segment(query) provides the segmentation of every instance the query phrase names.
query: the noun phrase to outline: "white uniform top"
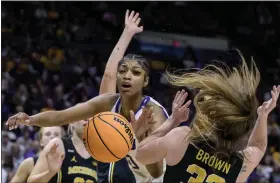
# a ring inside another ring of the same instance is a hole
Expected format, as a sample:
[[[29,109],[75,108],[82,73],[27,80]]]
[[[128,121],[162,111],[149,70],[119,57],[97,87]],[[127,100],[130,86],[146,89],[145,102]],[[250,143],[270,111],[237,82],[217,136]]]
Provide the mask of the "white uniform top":
[[[134,175],[137,183],[144,183],[161,182],[163,181],[163,177],[164,173],[163,174],[162,176],[156,179],[151,176],[145,166],[145,165],[140,164],[135,158],[136,154],[136,149],[139,143],[137,139],[134,136],[134,143],[132,149],[131,149],[126,157],[127,160],[130,168]],[[159,103],[151,97],[147,96],[142,100],[142,101],[140,106],[139,106],[138,110],[135,115],[136,120],[139,118],[142,113],[142,107],[147,105],[148,102],[153,102],[154,104],[159,106],[163,111],[167,119],[169,116],[165,108]],[[120,99],[119,97],[118,99],[113,107],[111,111],[114,112],[119,113],[121,108],[121,104]],[[108,178],[109,182],[110,183],[111,171],[111,164]],[[166,172],[165,171],[166,164],[164,160],[163,167],[163,172]]]

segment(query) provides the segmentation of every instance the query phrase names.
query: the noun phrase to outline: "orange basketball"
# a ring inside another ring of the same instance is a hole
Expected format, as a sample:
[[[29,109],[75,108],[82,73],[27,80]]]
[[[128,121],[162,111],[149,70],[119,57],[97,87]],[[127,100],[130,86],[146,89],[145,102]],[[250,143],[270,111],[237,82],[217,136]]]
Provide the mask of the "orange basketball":
[[[123,158],[127,155],[130,150],[132,146],[134,135],[131,125],[122,115],[112,112],[103,112],[96,115],[88,121],[84,128],[83,140],[86,148],[90,155],[98,161],[107,163],[110,162],[115,162]]]

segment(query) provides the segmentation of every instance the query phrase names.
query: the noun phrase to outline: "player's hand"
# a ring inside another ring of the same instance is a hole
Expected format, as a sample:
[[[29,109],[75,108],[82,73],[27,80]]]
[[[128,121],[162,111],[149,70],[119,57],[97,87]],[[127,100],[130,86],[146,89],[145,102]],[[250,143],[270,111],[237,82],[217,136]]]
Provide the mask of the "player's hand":
[[[54,144],[49,151],[48,153],[47,151],[47,158],[48,168],[50,172],[55,173],[59,172],[60,170],[65,156],[64,153],[58,153],[57,150],[58,145],[56,144]]]
[[[276,106],[277,101],[279,97],[280,89],[280,85],[276,86],[278,87],[274,86],[273,87],[273,91],[272,89],[271,94],[272,98],[268,101],[264,102],[258,109],[257,111],[259,119],[260,118],[267,118],[269,114]]]
[[[125,20],[125,30],[133,34],[139,33],[143,31],[143,26],[138,26],[141,20],[141,17],[140,19],[139,14],[137,11],[136,15],[134,11],[133,10],[130,14],[129,11],[129,10],[126,11]]]
[[[26,113],[21,112],[15,115],[10,117],[6,123],[7,127],[8,125],[9,130],[12,130],[17,128],[19,124],[26,125],[31,125],[32,121],[31,117],[26,114]]]
[[[139,120],[136,120],[134,112],[131,110],[130,112],[131,124],[134,131],[135,135],[137,139],[143,139],[143,138],[153,124],[155,123],[154,118],[153,107],[149,108],[149,109],[146,107],[142,108],[142,113],[138,119]]]
[[[188,95],[188,93],[183,90],[177,92],[172,104],[172,113],[170,117],[174,120],[176,125],[178,126],[181,122],[184,122],[188,120],[189,116],[189,111],[190,113],[189,106],[191,104],[191,100],[190,100],[184,104],[185,101]]]

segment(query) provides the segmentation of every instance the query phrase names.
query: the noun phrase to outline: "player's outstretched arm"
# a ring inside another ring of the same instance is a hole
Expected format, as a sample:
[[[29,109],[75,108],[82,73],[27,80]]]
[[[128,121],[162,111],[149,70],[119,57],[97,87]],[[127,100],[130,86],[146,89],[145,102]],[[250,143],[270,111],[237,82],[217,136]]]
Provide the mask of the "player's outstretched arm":
[[[139,33],[143,31],[143,26],[140,27],[138,26],[141,20],[140,16],[139,18],[139,13],[135,13],[133,10],[129,15],[129,10],[126,11],[125,20],[125,27],[121,36],[119,40],[113,50],[107,62],[104,73],[101,83],[100,88],[100,94],[109,93],[116,93],[116,77],[118,64],[119,62],[123,57],[132,38],[136,33]]]
[[[33,158],[28,158],[23,161],[22,162],[18,168],[16,173],[10,182],[11,183],[26,183],[29,176],[34,166],[34,162]]]
[[[16,128],[19,124],[28,125],[41,126],[39,127],[59,126],[64,125],[73,122],[86,119],[92,117],[96,114],[104,111],[109,110],[107,104],[111,102],[114,95],[112,94],[105,94],[96,97],[86,102],[61,111],[49,111],[40,113],[32,116],[28,116],[27,114],[23,113],[19,113],[9,118],[6,124],[9,128],[10,130]]]
[[[258,115],[258,118],[255,125],[248,142],[247,148],[243,151],[245,156],[242,169],[241,170],[237,179],[237,182],[245,182],[248,177],[255,168],[259,163],[264,155],[266,151],[267,145],[267,120],[268,116],[270,113],[276,106],[277,101],[279,97],[280,89],[280,85],[277,86],[279,87],[274,86],[272,92],[271,90],[271,94],[272,98],[268,101],[264,102],[258,109],[257,111]]]
[[[188,106],[190,105],[191,101],[188,101],[188,102],[184,104],[184,100],[185,101],[187,97],[187,93],[183,90],[183,91],[177,93],[172,106],[172,115],[156,130],[149,136],[141,142],[137,149],[136,160],[145,165],[154,163],[162,160],[166,157],[168,153],[168,149],[172,143],[170,136],[176,136],[176,133],[174,135],[174,130],[177,131],[173,128],[176,128],[182,122],[187,120],[189,116],[189,110]]]
[[[40,154],[39,158],[27,181],[28,183],[49,182],[53,176],[55,176],[60,170],[65,155],[64,146],[62,141],[60,138],[56,138],[51,140]]]

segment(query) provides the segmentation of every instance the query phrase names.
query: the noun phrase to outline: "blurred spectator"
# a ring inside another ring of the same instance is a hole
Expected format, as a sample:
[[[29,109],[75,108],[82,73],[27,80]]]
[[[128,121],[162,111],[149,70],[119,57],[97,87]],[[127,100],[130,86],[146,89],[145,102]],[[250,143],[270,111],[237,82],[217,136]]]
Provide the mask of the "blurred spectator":
[[[13,143],[11,142],[9,136],[9,132],[2,132],[2,152],[4,157],[6,154],[11,154],[11,151]]]

